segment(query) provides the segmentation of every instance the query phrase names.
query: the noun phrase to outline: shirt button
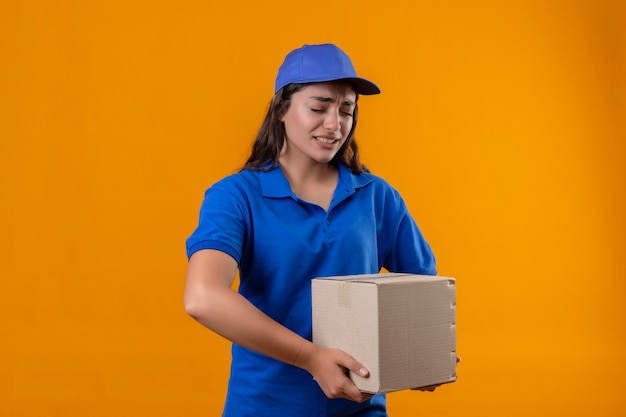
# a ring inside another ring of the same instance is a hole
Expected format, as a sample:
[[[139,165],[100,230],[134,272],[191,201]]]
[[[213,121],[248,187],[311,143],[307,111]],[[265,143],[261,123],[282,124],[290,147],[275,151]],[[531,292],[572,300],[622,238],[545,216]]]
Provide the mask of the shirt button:
[[[330,225],[330,220],[327,219],[326,222],[327,225]]]

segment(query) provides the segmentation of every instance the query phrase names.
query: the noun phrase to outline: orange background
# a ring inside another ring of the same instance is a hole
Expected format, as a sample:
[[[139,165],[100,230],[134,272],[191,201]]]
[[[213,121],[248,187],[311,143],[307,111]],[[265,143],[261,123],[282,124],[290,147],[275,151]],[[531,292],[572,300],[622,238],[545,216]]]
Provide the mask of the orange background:
[[[625,416],[624,375],[625,338],[626,150],[626,9],[624,1],[597,0],[429,1],[266,2],[158,1],[5,1],[0,2],[0,326],[0,416],[219,416],[228,372],[229,344],[185,316],[182,299],[186,260],[183,241],[193,231],[204,188],[238,168],[244,161],[272,93],[275,71],[288,51],[305,43],[335,42],[349,53],[361,74],[378,82],[384,94],[361,99],[359,135],[364,162],[400,190],[438,256],[440,273],[457,277],[459,380],[432,393],[402,392],[389,395],[392,416]]]

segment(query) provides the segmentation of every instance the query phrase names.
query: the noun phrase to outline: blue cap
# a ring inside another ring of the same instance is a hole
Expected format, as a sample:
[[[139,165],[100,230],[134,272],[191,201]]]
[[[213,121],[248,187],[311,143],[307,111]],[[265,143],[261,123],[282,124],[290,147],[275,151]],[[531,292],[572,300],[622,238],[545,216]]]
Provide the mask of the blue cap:
[[[275,84],[275,93],[288,84],[322,82],[341,80],[349,81],[353,86],[356,92],[363,95],[373,95],[381,92],[378,86],[372,82],[358,76],[348,55],[335,45],[331,44],[321,44],[319,45],[304,45],[300,48],[294,50],[287,55],[278,72]]]

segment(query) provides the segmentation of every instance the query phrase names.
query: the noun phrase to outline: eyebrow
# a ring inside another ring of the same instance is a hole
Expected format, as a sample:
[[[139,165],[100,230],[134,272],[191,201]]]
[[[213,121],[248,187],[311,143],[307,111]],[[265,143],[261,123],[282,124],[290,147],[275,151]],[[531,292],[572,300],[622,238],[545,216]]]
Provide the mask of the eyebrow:
[[[332,102],[336,101],[333,98],[329,97],[316,96],[312,96],[308,99],[323,102]],[[342,101],[342,105],[354,106],[355,102],[348,100]]]

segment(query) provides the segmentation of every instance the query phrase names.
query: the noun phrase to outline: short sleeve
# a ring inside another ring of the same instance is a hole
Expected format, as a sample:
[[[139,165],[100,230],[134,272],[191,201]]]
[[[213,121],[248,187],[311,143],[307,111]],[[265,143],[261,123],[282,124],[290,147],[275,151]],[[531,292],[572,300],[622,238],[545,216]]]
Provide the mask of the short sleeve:
[[[213,185],[206,192],[201,206],[198,226],[186,241],[186,250],[188,259],[197,251],[205,249],[214,249],[227,253],[239,263],[241,258],[245,227],[244,215],[245,209],[244,199],[232,182],[227,178]]]
[[[392,194],[393,198],[389,202],[393,220],[388,226],[387,230],[389,231],[388,251],[384,263],[384,267],[392,272],[397,272],[427,275],[437,275],[436,260],[431,248],[408,209],[402,197],[395,190]]]

